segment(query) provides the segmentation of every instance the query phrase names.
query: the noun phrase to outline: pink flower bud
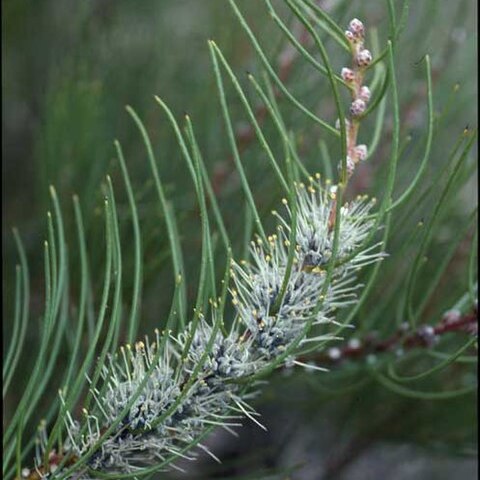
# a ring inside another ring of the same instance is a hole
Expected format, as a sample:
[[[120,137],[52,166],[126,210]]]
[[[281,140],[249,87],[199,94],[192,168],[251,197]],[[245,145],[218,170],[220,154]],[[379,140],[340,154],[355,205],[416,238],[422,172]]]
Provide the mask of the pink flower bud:
[[[360,38],[358,37],[363,37],[364,33],[364,25],[359,19],[355,18],[350,21],[348,29],[353,33],[355,37]]]
[[[357,65],[361,67],[365,67],[369,65],[372,61],[372,55],[370,51],[366,49],[365,49],[358,51],[356,58]]]
[[[361,99],[357,99],[352,102],[352,103],[350,107],[350,112],[352,116],[359,116],[365,112],[366,108],[366,103]]]
[[[356,42],[356,38],[354,34],[349,30],[346,30],[345,32],[345,36],[350,43],[354,43]]]
[[[355,72],[352,70],[348,68],[344,67],[341,71],[341,76],[344,81],[350,83],[354,81],[355,79]]]
[[[445,312],[443,316],[442,321],[446,324],[454,323],[458,321],[461,317],[461,313],[459,310],[453,309]]]
[[[362,86],[360,89],[359,94],[359,98],[366,102],[366,103],[370,100],[371,96],[371,92],[368,86]]]
[[[355,163],[350,156],[347,156],[346,163],[347,172],[348,176],[352,176],[353,173],[355,169]]]
[[[362,161],[366,159],[367,155],[367,146],[364,144],[360,144],[355,147],[355,154],[358,159],[358,160]]]

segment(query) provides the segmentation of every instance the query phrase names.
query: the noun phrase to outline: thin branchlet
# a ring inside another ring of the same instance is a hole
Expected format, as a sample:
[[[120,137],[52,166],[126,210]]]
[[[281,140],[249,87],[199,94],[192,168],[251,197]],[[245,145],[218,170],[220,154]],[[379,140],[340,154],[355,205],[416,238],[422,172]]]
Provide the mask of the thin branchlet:
[[[326,273],[332,262],[335,231],[332,224],[332,212],[336,210],[336,185],[322,184],[319,177],[309,179],[309,184],[295,184],[292,197],[295,202],[296,222],[292,221],[292,205],[283,199],[283,213],[274,212],[278,228],[265,242],[258,238],[250,245],[251,260],[232,263],[230,293],[235,312],[229,332],[215,327],[223,322],[213,301],[210,321],[200,312],[195,327],[191,324],[177,336],[156,331],[153,342],[148,337],[132,346],[123,347],[101,367],[101,387],[91,386],[94,403],[91,411],[84,410],[82,420],[75,420],[67,411],[65,418],[67,437],[59,454],[52,452],[45,456],[45,440],[39,444],[35,469],[23,472],[23,478],[48,478],[75,465],[77,459],[89,457],[74,473],[76,479],[85,480],[94,477],[96,471],[114,474],[134,474],[144,467],[164,462],[170,468],[180,468],[168,460],[172,457],[194,459],[199,451],[188,447],[193,443],[216,460],[215,454],[198,441],[208,428],[219,426],[231,431],[246,417],[263,428],[254,409],[248,403],[258,392],[259,382],[247,380],[289,351],[282,365],[322,369],[297,360],[302,347],[334,338],[325,327],[335,322],[336,310],[355,304],[360,286],[356,279],[357,270],[384,257],[379,244],[367,246],[351,259],[351,253],[363,245],[374,227],[371,212],[374,202],[363,196],[343,205],[339,211],[338,249],[330,278]],[[363,24],[354,19],[347,30],[356,64],[353,69],[341,71],[344,80],[352,83],[351,125],[356,125],[349,138],[348,151],[354,162],[366,156],[366,147],[354,144],[358,127],[358,115],[353,111],[355,102],[368,102],[367,88],[361,82],[372,56],[363,47]],[[304,334],[308,325],[313,326],[314,334]],[[321,309],[316,307],[322,294]],[[289,248],[293,239],[295,249]]]

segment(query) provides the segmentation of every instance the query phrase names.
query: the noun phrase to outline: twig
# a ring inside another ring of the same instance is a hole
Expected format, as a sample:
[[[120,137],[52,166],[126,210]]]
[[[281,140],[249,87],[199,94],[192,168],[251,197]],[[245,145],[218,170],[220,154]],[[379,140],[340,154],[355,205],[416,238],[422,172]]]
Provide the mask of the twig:
[[[333,364],[337,364],[349,359],[361,359],[367,357],[368,355],[417,348],[427,348],[435,344],[439,337],[450,332],[462,332],[476,335],[478,327],[478,311],[476,306],[471,312],[463,315],[456,311],[450,311],[445,314],[436,326],[427,325],[423,325],[414,331],[408,331],[408,324],[402,324],[400,328],[391,336],[383,340],[377,340],[374,335],[370,335],[362,340],[358,339],[353,339],[344,347],[335,347],[331,348],[326,352],[316,355],[302,358],[303,361],[315,361],[323,364],[328,363]]]

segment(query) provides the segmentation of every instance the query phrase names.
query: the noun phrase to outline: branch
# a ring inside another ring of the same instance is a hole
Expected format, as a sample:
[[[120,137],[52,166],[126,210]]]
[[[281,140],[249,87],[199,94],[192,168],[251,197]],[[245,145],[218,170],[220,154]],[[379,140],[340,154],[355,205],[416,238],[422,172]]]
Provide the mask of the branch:
[[[374,335],[370,334],[362,340],[357,339],[353,339],[344,347],[335,347],[331,348],[326,352],[313,356],[303,357],[302,361],[313,361],[321,363],[338,364],[345,360],[352,359],[361,359],[371,354],[376,354],[400,350],[406,350],[416,348],[428,348],[435,344],[442,335],[451,332],[461,332],[476,335],[478,328],[478,311],[476,306],[472,311],[462,315],[456,311],[452,311],[446,312],[437,325],[433,326],[429,325],[423,325],[419,327],[414,331],[408,331],[409,326],[405,323],[391,336],[383,340],[377,340]]]

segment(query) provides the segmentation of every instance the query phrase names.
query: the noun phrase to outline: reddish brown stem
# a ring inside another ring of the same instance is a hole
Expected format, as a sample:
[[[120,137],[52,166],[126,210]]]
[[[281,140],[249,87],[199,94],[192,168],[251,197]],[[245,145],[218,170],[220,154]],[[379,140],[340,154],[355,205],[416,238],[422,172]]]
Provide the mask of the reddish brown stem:
[[[348,359],[360,359],[372,354],[377,354],[401,349],[405,350],[415,348],[430,347],[438,337],[450,332],[460,332],[476,334],[478,321],[478,312],[476,306],[471,312],[460,316],[453,320],[446,316],[435,326],[423,325],[415,330],[410,332],[403,327],[386,339],[382,340],[376,340],[372,335],[361,340],[352,342],[344,347],[331,349],[325,353],[301,358],[303,362],[313,360],[323,364],[327,363],[336,364]]]

